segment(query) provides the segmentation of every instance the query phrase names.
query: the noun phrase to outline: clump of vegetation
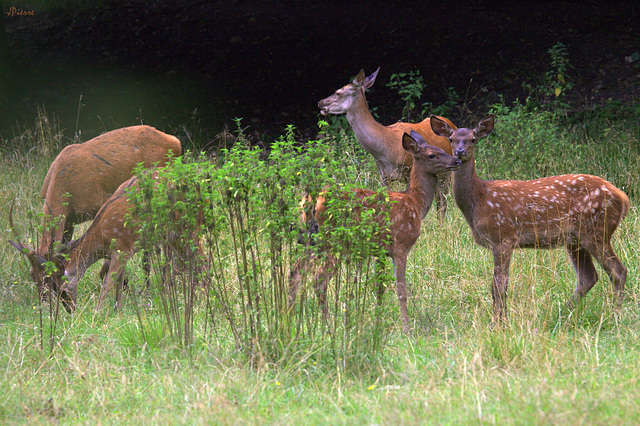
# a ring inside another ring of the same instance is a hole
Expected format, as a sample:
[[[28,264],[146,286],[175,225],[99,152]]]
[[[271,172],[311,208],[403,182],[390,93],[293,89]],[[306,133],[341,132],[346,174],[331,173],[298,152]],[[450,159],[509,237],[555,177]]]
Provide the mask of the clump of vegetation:
[[[387,86],[396,91],[400,96],[404,104],[402,112],[402,120],[411,121],[418,102],[422,95],[424,87],[424,81],[418,69],[407,73],[402,72],[392,74],[389,82]]]
[[[207,332],[228,337],[252,364],[291,362],[295,354],[314,353],[314,358],[329,358],[350,369],[380,346],[368,344],[381,341],[369,337],[366,318],[375,315],[368,306],[369,281],[373,279],[373,257],[385,257],[378,245],[368,244],[375,232],[370,221],[355,221],[348,205],[330,205],[328,212],[340,225],[333,231],[321,230],[342,256],[341,261],[350,266],[345,275],[340,274],[329,291],[332,323],[326,325],[318,314],[317,301],[306,297],[314,292],[303,292],[292,306],[289,302],[289,269],[307,250],[297,242],[306,225],[299,223],[301,198],[305,194],[315,197],[345,171],[332,159],[331,146],[319,139],[302,146],[295,142],[292,129],[272,145],[267,159],[262,158],[260,151],[242,142],[243,136],[239,128],[238,143],[224,153],[220,164],[211,163],[203,156],[182,158],[158,172],[163,177],[159,182],[150,174],[140,173],[140,190],[131,195],[141,227],[140,240],[142,250],[150,254],[158,278],[151,292],[157,299],[154,304],[161,307],[169,336],[175,345],[190,349],[197,340],[194,331],[196,319]],[[181,247],[197,253],[196,233],[204,243],[206,258],[204,266],[196,262],[180,263],[174,247],[177,238]],[[141,335],[144,339],[145,324],[139,312]],[[371,332],[380,337],[380,323]]]
[[[567,94],[573,89],[574,85],[571,75],[571,65],[569,59],[568,47],[563,42],[558,42],[547,50],[550,62],[550,68],[542,75],[535,78],[533,82],[526,82],[522,85],[529,95],[530,100],[543,105],[549,105],[550,109],[560,112],[565,112],[569,110],[570,106],[566,101]]]

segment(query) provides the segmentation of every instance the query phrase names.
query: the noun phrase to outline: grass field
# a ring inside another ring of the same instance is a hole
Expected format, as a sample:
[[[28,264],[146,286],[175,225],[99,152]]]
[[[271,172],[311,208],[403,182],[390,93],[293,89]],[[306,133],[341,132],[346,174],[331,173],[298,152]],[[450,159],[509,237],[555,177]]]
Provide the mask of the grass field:
[[[71,315],[63,311],[52,320],[48,304],[40,304],[25,261],[9,244],[8,208],[15,197],[15,221],[25,240],[34,244],[38,219],[32,214],[41,210],[40,187],[56,149],[2,150],[0,213],[4,242],[0,247],[0,419],[3,423],[276,424],[450,424],[469,423],[498,424],[632,424],[640,422],[640,409],[637,400],[640,376],[640,293],[638,287],[640,216],[637,207],[640,134],[637,118],[625,122],[605,121],[596,127],[575,126],[564,132],[542,131],[550,122],[543,122],[538,133],[523,121],[529,118],[511,111],[498,118],[496,131],[477,160],[484,177],[530,178],[537,175],[582,172],[604,176],[630,195],[632,208],[614,237],[614,247],[629,271],[625,299],[620,309],[615,308],[610,280],[598,265],[600,280],[576,310],[565,307],[577,279],[564,250],[519,250],[513,257],[508,299],[508,323],[498,328],[492,324],[491,279],[493,267],[490,251],[474,244],[467,224],[451,199],[449,212],[442,223],[431,210],[423,223],[423,234],[408,258],[409,310],[413,321],[411,334],[403,335],[395,292],[386,291],[382,310],[364,310],[358,321],[373,322],[372,313],[383,315],[381,346],[367,355],[368,342],[359,341],[353,328],[341,344],[354,343],[355,349],[326,351],[323,344],[334,339],[319,331],[300,343],[286,360],[272,361],[267,348],[254,349],[250,358],[232,337],[222,315],[214,311],[210,318],[201,303],[194,306],[193,341],[187,348],[168,336],[168,325],[157,293],[135,298],[129,291],[123,310],[94,311],[100,287],[96,264],[80,282],[78,311]],[[356,184],[375,186],[375,169],[365,156],[365,163],[356,165]],[[133,286],[141,285],[143,277],[138,255],[127,269]],[[340,356],[355,353],[359,360],[348,365]],[[506,146],[515,134],[525,149]],[[240,279],[227,272],[230,293]],[[311,297],[309,315],[318,315]],[[522,126],[530,130],[525,134],[517,133]],[[344,156],[346,163],[358,154]]]

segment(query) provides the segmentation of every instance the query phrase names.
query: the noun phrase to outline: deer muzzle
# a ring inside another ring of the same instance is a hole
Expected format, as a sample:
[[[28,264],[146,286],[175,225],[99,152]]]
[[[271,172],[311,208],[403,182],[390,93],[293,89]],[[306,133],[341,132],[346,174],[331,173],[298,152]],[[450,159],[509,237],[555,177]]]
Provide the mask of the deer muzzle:
[[[323,115],[327,115],[329,106],[331,105],[331,102],[326,100],[328,99],[326,98],[324,99],[323,99],[318,102],[318,106],[320,109],[320,113]]]

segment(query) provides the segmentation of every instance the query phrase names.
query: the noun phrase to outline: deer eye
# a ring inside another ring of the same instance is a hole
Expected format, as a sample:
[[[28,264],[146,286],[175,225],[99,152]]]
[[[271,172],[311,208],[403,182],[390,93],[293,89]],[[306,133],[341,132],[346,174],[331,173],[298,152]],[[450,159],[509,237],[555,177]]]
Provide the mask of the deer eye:
[[[429,159],[433,159],[437,156],[434,154],[428,154],[427,158],[428,157]]]

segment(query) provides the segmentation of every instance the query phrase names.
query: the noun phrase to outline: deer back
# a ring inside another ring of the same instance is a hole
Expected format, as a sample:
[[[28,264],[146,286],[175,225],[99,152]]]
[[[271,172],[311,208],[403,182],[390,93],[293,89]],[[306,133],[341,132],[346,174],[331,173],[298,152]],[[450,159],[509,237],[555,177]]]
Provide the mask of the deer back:
[[[489,181],[484,183],[483,189],[476,201],[476,208],[472,220],[472,228],[479,243],[495,243],[509,239],[521,247],[553,247],[571,240],[587,242],[593,239],[608,242],[612,234],[624,218],[629,210],[629,200],[625,193],[604,179],[586,174],[572,174],[548,177],[529,181]]]
[[[170,152],[177,157],[181,154],[180,142],[176,137],[168,135],[149,126],[141,125],[113,130],[81,144],[70,145],[64,148],[52,164],[47,174],[42,190],[43,197],[47,202],[45,214],[64,214],[64,210],[93,215],[97,212],[107,198],[113,194],[120,184],[131,177],[137,164],[142,163],[147,168],[157,163],[164,166]],[[48,207],[54,211],[48,213]]]
[[[507,180],[487,181],[481,180],[476,174],[474,153],[478,139],[490,135],[494,126],[494,115],[489,115],[473,129],[460,128],[454,129],[436,117],[431,118],[435,133],[449,138],[454,154],[463,161],[462,167],[454,175],[454,197],[471,228],[477,243],[486,246],[496,246],[502,244],[521,247],[552,247],[574,241],[597,247],[603,242],[608,242],[612,234],[627,214],[629,207],[629,200],[625,193],[600,177],[584,174],[559,175],[526,181]]]
[[[181,154],[180,142],[176,137],[168,135],[149,126],[141,125],[113,130],[81,144],[76,144],[65,147],[53,162],[45,178],[41,193],[45,201],[43,210],[46,216],[63,216],[63,222],[53,229],[44,233],[39,251],[42,255],[48,252],[53,241],[61,241],[63,230],[70,225],[92,218],[120,185],[131,177],[137,164],[141,163],[147,168],[156,164],[165,165],[170,154],[177,156]]]
[[[91,225],[83,235],[69,244],[67,259],[64,263],[66,276],[75,275],[80,267],[86,269],[98,260],[102,258],[110,257],[113,252],[122,252],[132,255],[134,251],[134,246],[137,240],[137,223],[135,218],[127,222],[133,212],[133,207],[129,201],[127,193],[136,183],[137,179],[135,176],[122,183],[114,193],[104,204],[97,214]]]

